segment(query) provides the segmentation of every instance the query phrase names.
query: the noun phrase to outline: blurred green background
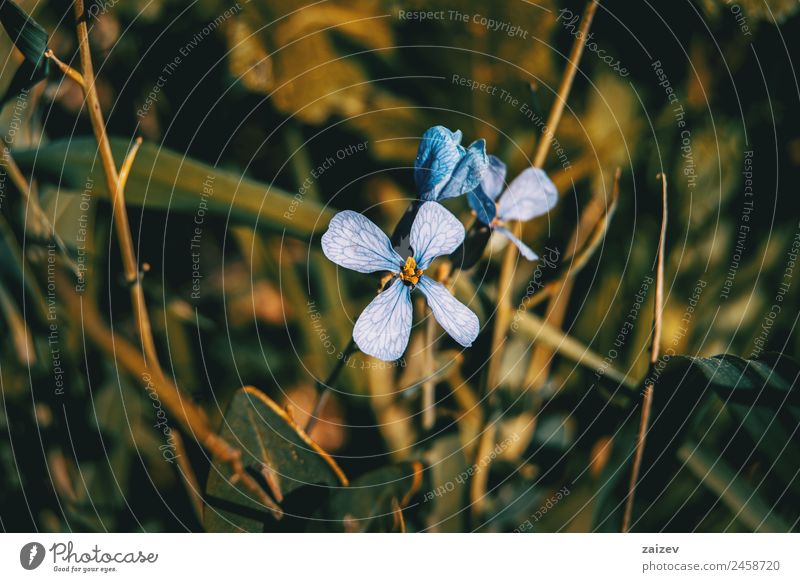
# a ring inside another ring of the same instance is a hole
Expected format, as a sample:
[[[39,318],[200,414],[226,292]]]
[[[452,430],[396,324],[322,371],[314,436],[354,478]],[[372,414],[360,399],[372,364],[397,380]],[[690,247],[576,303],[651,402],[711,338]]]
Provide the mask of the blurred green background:
[[[609,201],[615,169],[622,168],[619,207],[591,259],[559,301],[555,325],[626,379],[596,375],[597,362],[549,344],[530,326],[510,334],[503,352],[497,402],[489,406],[484,385],[502,251],[494,240],[478,267],[458,277],[455,290],[486,326],[474,347],[460,354],[446,336],[438,343],[435,430],[421,428],[419,383],[425,375],[424,330],[418,315],[407,355],[397,366],[381,365],[356,353],[341,377],[313,435],[351,480],[365,479],[363,502],[336,498],[346,509],[326,510],[314,494],[293,501],[298,519],[262,522],[265,530],[320,528],[304,518],[329,511],[345,518],[332,529],[396,530],[398,504],[408,531],[619,531],[637,419],[637,385],[646,372],[654,287],[647,288],[635,321],[628,318],[653,267],[660,219],[660,171],[670,179],[663,348],[677,354],[708,356],[728,352],[748,359],[770,351],[797,357],[798,282],[788,269],[800,224],[796,194],[800,148],[796,56],[800,27],[796,1],[603,2],[592,25],[596,50],[586,49],[556,137],[564,153],[551,152],[545,165],[562,197],[555,211],[524,226],[524,239],[540,254],[558,248],[564,266],[573,235],[583,241]],[[466,143],[481,137],[508,165],[511,178],[528,164],[574,41],[570,21],[584,10],[577,2],[459,2],[457,7],[429,2],[244,2],[134,0],[93,5],[89,22],[98,89],[118,163],[135,135],[146,139],[126,190],[138,259],[150,265],[143,281],[166,374],[205,409],[215,427],[238,388],[248,384],[291,409],[300,426],[313,406],[316,381],[327,376],[350,337],[352,322],[377,289],[378,279],[337,270],[320,252],[319,238],[334,210],[357,209],[390,232],[414,195],[413,161],[422,132],[436,123],[464,131]],[[7,531],[176,531],[204,529],[174,463],[164,461],[164,435],[142,382],[81,334],[81,325],[55,295],[64,386],[59,393],[48,336],[48,233],[9,179],[4,180],[0,232],[2,299],[0,446],[0,526]],[[707,390],[672,386],[657,403],[643,482],[637,492],[635,531],[789,531],[798,527],[797,405],[741,411]],[[55,69],[21,101],[11,99],[0,116],[4,139],[74,260],[84,252],[87,282],[81,301],[95,304],[118,336],[137,340],[96,148],[80,88]],[[50,46],[60,59],[78,66],[72,11],[67,2],[22,3],[51,34]],[[481,464],[480,432],[491,418],[500,448],[480,475],[487,495],[475,506],[471,468]],[[210,461],[188,434],[185,453],[205,490]],[[0,39],[5,87],[21,59],[5,33]],[[537,265],[516,264],[514,306],[520,301]],[[420,21],[400,16],[417,10],[443,11],[443,17]],[[447,204],[466,224],[472,219],[464,199]],[[481,17],[520,28],[512,35],[493,29]],[[788,284],[776,317],[770,316],[782,283]],[[416,460],[422,464],[421,484],[410,478]],[[353,525],[346,517],[359,510],[365,515]],[[615,345],[627,320],[633,330]],[[460,78],[488,86],[472,90]],[[545,302],[532,311],[544,317]]]

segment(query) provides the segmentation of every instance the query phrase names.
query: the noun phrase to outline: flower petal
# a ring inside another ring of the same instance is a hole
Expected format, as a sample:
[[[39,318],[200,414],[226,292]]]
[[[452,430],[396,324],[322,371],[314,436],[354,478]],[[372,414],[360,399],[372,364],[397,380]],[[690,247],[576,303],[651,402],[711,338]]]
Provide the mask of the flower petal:
[[[465,347],[470,347],[481,329],[477,315],[455,298],[442,284],[427,276],[423,275],[417,287],[425,294],[429,306],[434,316],[443,329],[460,344]]]
[[[353,333],[354,341],[362,352],[385,361],[393,361],[399,359],[403,354],[408,344],[412,322],[412,305],[410,297],[410,288],[399,279],[395,279],[391,286],[376,297],[363,311],[356,322]]]
[[[467,193],[467,199],[470,206],[475,212],[479,221],[484,224],[489,225],[497,214],[497,208],[495,201],[503,189],[507,170],[506,166],[500,159],[493,155],[488,155],[488,165],[477,188]]]
[[[544,171],[538,168],[527,168],[518,177],[514,179],[504,193],[499,197],[498,214],[504,220],[515,220],[526,221],[546,213],[558,202],[558,193],[556,187]]]
[[[531,261],[538,260],[538,255],[524,243],[507,229],[503,227],[495,227],[494,230],[502,234],[509,239],[512,243],[516,245],[522,255],[527,259]]]
[[[472,143],[466,151],[465,155],[459,160],[454,169],[450,178],[444,187],[440,190],[435,199],[440,200],[456,197],[473,190],[480,185],[481,179],[487,168],[488,164],[485,140],[481,139]]]
[[[465,150],[460,144],[462,135],[460,131],[453,132],[442,126],[434,126],[427,130],[422,137],[415,162],[415,170],[414,175],[418,193],[422,200],[435,200],[439,192],[446,184],[460,160],[464,155]]]
[[[321,239],[323,252],[331,261],[343,267],[363,273],[367,273],[379,271],[388,271],[397,272],[402,267],[403,261],[392,248],[389,238],[370,220],[357,212],[347,210],[337,213],[331,221],[328,229]]]
[[[419,269],[426,269],[436,257],[452,253],[463,241],[465,236],[464,228],[460,221],[449,211],[441,205],[435,202],[424,202],[420,208],[412,226],[410,236],[410,244],[414,252],[414,257]]]
[[[472,191],[467,193],[467,200],[469,205],[475,213],[478,221],[486,225],[490,225],[495,217],[497,212],[497,207],[495,203],[484,191],[480,185],[479,187]]]
[[[506,164],[497,157],[493,155],[489,155],[487,168],[482,177],[480,186],[486,195],[493,200],[496,200],[504,188],[507,171]]]

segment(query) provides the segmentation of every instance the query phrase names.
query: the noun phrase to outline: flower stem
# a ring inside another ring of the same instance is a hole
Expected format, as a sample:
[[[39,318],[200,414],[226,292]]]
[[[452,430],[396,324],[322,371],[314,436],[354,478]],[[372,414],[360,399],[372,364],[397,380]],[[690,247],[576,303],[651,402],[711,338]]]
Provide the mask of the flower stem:
[[[91,123],[98,146],[107,186],[112,198],[112,212],[121,251],[126,282],[130,285],[130,293],[141,342],[142,355],[131,345],[126,353],[130,367],[153,374],[156,381],[163,387],[160,396],[169,410],[174,414],[189,434],[193,435],[214,457],[230,465],[232,470],[232,480],[239,481],[263,503],[268,497],[255,480],[245,471],[241,458],[241,451],[230,445],[211,429],[205,413],[188,398],[165,375],[159,361],[138,268],[124,197],[124,185],[141,141],[137,140],[128,154],[120,172],[116,168],[97,93],[88,34],[87,22],[83,0],[76,0],[74,6],[80,55],[82,86]],[[97,342],[102,347],[109,348],[115,358],[121,355],[120,348],[124,343],[100,325],[99,316],[94,329],[97,338],[106,338]]]
[[[579,32],[575,38],[567,67],[563,74],[558,93],[549,113],[545,130],[538,144],[533,161],[533,167],[541,167],[545,161],[550,145],[563,113],[584,48],[587,35],[597,8],[597,0],[591,0],[585,9]],[[487,375],[487,389],[490,395],[500,382],[498,378],[502,356],[502,344],[506,337],[511,318],[513,272],[517,257],[516,245],[508,244],[503,259],[498,284],[497,299],[498,303],[491,345],[489,367]],[[509,226],[511,230],[519,229],[519,223]]]
[[[347,361],[348,357],[358,349],[353,338],[351,338],[341,356],[332,370],[324,382],[318,384],[318,390],[319,394],[304,430],[310,436],[313,429],[317,422],[322,411],[330,396],[332,384],[336,382]]]
[[[654,306],[653,335],[650,357],[650,369],[657,363],[660,353],[660,346],[663,310],[664,258],[664,251],[667,223],[667,178],[662,172],[659,176],[662,182],[662,217],[657,256],[655,301]],[[644,391],[639,429],[637,434],[633,465],[629,485],[629,491],[626,500],[622,526],[622,533],[628,532],[630,529],[635,492],[638,484],[653,398],[654,386],[653,381],[649,381]]]
[[[539,168],[543,166],[545,160],[568,98],[586,42],[591,25],[598,5],[597,0],[591,0],[585,8],[579,31],[575,37],[569,59],[569,63],[562,77],[557,96],[548,116],[544,133],[537,147],[532,166]]]
[[[435,365],[434,346],[436,339],[435,320],[429,308],[426,309],[428,318],[426,324],[426,335],[424,355],[425,376],[427,377],[422,386],[422,427],[426,432],[432,430],[436,421],[436,403],[435,394],[436,380],[434,379]]]

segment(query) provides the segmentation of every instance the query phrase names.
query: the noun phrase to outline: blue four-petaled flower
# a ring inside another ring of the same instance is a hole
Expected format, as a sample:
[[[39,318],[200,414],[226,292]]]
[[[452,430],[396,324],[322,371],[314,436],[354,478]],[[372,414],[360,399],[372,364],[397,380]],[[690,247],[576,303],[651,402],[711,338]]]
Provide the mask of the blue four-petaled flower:
[[[511,220],[526,221],[546,213],[555,205],[558,199],[558,193],[554,184],[543,170],[536,168],[529,168],[520,173],[503,192],[507,170],[505,163],[491,154],[488,158],[488,167],[483,175],[479,186],[466,194],[469,204],[476,214],[479,221],[504,235],[516,245],[523,256],[529,260],[537,260],[537,254],[510,232],[505,226],[506,222]]]
[[[334,216],[322,240],[323,251],[330,260],[343,267],[363,273],[387,271],[394,274],[394,278],[360,315],[355,325],[353,339],[362,352],[385,361],[397,360],[402,356],[408,343],[412,324],[412,304],[410,294],[416,287],[422,291],[435,318],[448,334],[464,347],[469,347],[479,333],[479,320],[475,314],[451,295],[447,288],[424,272],[436,257],[452,253],[464,240],[464,228],[452,213],[436,202],[423,202],[410,229],[409,242],[412,254],[404,259],[395,251],[389,239],[372,221],[355,211],[343,211]]]
[[[461,131],[452,131],[442,126],[434,126],[427,130],[422,137],[415,162],[414,176],[419,198],[424,201],[437,201],[459,196],[474,189],[479,185],[481,178],[488,166],[485,140],[481,139],[475,141],[467,149],[460,145],[462,137]]]

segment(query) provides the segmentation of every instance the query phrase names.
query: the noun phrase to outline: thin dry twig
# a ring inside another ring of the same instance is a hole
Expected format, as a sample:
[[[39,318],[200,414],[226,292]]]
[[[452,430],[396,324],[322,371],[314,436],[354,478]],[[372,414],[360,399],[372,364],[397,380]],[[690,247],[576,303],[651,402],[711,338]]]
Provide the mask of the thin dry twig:
[[[605,207],[580,251],[576,251],[583,237],[581,233],[588,229],[587,223],[594,221],[596,213],[590,206],[581,217],[568,246],[569,253],[575,253],[569,267],[560,278],[548,284],[532,297],[530,301],[523,302],[525,309],[530,308],[534,297],[550,297],[552,301],[548,306],[544,319],[550,326],[561,329],[575,278],[597,249],[606,234],[617,205],[619,196],[619,182],[622,170],[618,168],[615,173],[610,202],[606,205],[602,202],[597,202],[597,207]],[[525,386],[535,390],[539,388],[549,376],[554,351],[552,347],[545,344],[538,343],[535,347],[526,372]]]
[[[599,242],[606,236],[618,204],[619,192],[619,178],[622,171],[618,168],[616,174],[610,202],[606,205],[602,205],[604,211],[595,224],[589,237],[581,249],[573,255],[572,260],[562,276],[545,284],[539,291],[523,301],[523,309],[528,310],[533,309],[544,300],[556,294],[565,281],[569,278],[574,278],[590,260],[599,246]],[[583,225],[579,225],[573,235],[572,240],[577,242],[579,231]],[[601,206],[599,200],[596,205]],[[569,252],[564,256],[568,258]],[[570,243],[570,247],[575,246]]]
[[[665,174],[660,173],[658,177],[662,180],[662,217],[657,256],[655,301],[654,306],[653,336],[650,357],[651,368],[657,363],[660,353],[660,346],[663,310],[664,258],[667,222],[667,179]],[[629,532],[633,509],[635,491],[638,484],[649,421],[654,389],[654,384],[651,380],[645,388],[642,403],[642,409],[639,429],[637,434],[633,465],[629,485],[629,492],[626,499],[622,528],[622,533]]]
[[[476,453],[476,459],[475,464],[478,468],[472,477],[470,485],[470,505],[472,516],[479,516],[484,513],[487,505],[487,491],[489,479],[491,454],[497,438],[497,424],[499,419],[496,414],[490,416],[484,429],[480,437]]]
[[[434,346],[436,338],[435,320],[429,308],[426,309],[428,319],[426,323],[425,340],[426,346],[424,351],[425,367],[425,374],[427,378],[422,386],[422,428],[427,431],[432,430],[436,422],[435,393],[435,388],[436,382],[434,378],[435,365]]]
[[[38,228],[47,233],[52,241],[57,247],[73,273],[79,275],[79,268],[72,259],[64,242],[58,234],[36,198],[33,194],[32,183],[28,181],[14,159],[10,151],[4,143],[0,152],[0,163],[5,167],[15,186],[20,192],[26,204],[26,208],[32,212],[34,220],[38,222]]]
[[[48,49],[44,54],[44,56],[54,62],[63,73],[83,88],[85,85],[83,76],[81,73],[62,61],[55,55],[51,49]]]
[[[186,397],[181,395],[179,388],[158,369],[154,369],[143,357],[140,350],[128,341],[115,335],[105,324],[96,306],[91,302],[85,301],[73,292],[68,291],[74,287],[59,273],[55,273],[57,289],[68,290],[60,295],[70,313],[71,320],[80,324],[84,334],[97,348],[106,353],[109,358],[138,380],[150,374],[152,388],[167,410],[174,414],[177,420],[186,431],[215,456],[232,467],[232,482],[239,481],[259,499],[266,507],[272,502],[255,480],[245,471],[241,458],[241,451],[230,445],[211,429],[204,411]]]
[[[533,162],[533,167],[542,167],[547,155],[549,146],[553,139],[569,95],[586,42],[591,25],[598,5],[597,0],[591,0],[587,5],[584,11],[580,27],[572,46],[568,65],[562,77],[557,96],[549,113],[546,125],[546,129],[538,146]]]
[[[181,434],[177,431],[173,431],[172,434],[176,448],[176,458],[180,475],[187,493],[190,498],[194,511],[199,523],[203,523],[203,512],[204,504],[201,489],[196,475],[189,462],[187,452]]]
[[[0,285],[0,310],[3,314],[6,321],[7,329],[7,333],[11,334],[13,346],[16,353],[18,362],[27,366],[32,366],[36,361],[36,354],[30,329],[22,316],[18,311],[12,299],[4,287]]]
[[[130,293],[140,337],[143,355],[133,347],[104,329],[98,318],[92,329],[98,338],[103,338],[98,346],[111,350],[112,356],[127,358],[129,368],[148,371],[163,388],[159,395],[167,407],[178,419],[181,424],[215,457],[231,466],[232,470],[231,482],[240,482],[267,506],[270,500],[258,483],[246,472],[241,459],[241,451],[230,445],[210,428],[207,417],[165,375],[160,364],[139,274],[124,197],[124,185],[141,142],[137,140],[128,154],[120,172],[116,168],[97,93],[83,0],[76,0],[74,4],[83,81],[82,86],[91,123],[97,143],[108,189],[112,196],[112,210],[123,262],[125,277],[130,286]]]
[[[136,138],[133,145],[127,154],[120,169],[118,180],[119,182],[119,190],[124,193],[132,167],[137,154],[143,142],[142,136]]]
[[[545,160],[560,120],[572,86],[584,48],[587,35],[597,8],[597,0],[591,0],[585,9],[579,31],[573,43],[567,67],[564,72],[555,100],[548,115],[545,132],[538,143],[533,162],[533,167],[541,167]],[[515,245],[509,244],[503,258],[498,284],[498,302],[490,353],[489,369],[487,375],[488,389],[491,393],[497,386],[501,360],[501,345],[506,336],[513,308],[511,294],[513,278],[513,270],[517,254]],[[508,227],[519,234],[519,222]]]
[[[533,314],[525,313],[514,322],[516,330],[557,351],[564,357],[591,370],[604,369],[604,376],[610,380],[631,390],[635,390],[639,384],[624,373],[606,362],[603,356],[593,351],[586,345],[545,320]]]
[[[495,317],[487,374],[487,389],[490,404],[495,401],[494,392],[498,386],[503,352],[502,347],[507,335],[513,312],[512,295],[514,268],[517,256],[516,246],[509,243],[503,257],[497,288],[497,311]],[[579,31],[573,43],[568,64],[563,74],[556,97],[547,118],[546,129],[539,142],[534,156],[533,167],[541,167],[544,163],[555,132],[558,126],[574,80],[583,51],[587,34],[597,8],[597,0],[590,0],[586,7]],[[473,514],[483,509],[480,500],[485,492],[486,483],[481,483],[481,479],[475,478],[471,495]],[[519,236],[520,223],[507,225]],[[485,426],[483,437],[488,438],[489,426]],[[479,445],[477,454],[481,455],[482,446]],[[488,480],[488,464],[484,469]]]
[[[426,379],[422,386],[422,426],[425,431],[433,430],[436,420],[436,399],[435,395],[436,379],[436,358],[435,354],[436,334],[436,321],[429,308],[426,308],[427,318],[425,347],[424,354],[425,359],[424,366]],[[435,279],[444,285],[448,286],[452,267],[452,263],[446,262],[438,267]]]

